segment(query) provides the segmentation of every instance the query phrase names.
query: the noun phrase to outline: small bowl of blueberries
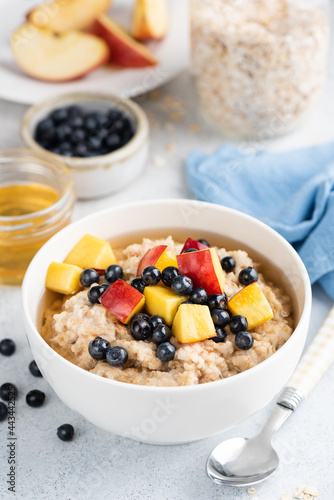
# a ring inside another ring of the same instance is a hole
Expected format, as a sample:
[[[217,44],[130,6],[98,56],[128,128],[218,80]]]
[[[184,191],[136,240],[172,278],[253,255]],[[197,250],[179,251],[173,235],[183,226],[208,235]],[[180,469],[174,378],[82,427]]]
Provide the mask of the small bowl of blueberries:
[[[21,134],[24,145],[31,149],[53,155],[70,169],[78,199],[88,199],[108,195],[125,187],[133,181],[144,168],[148,156],[149,127],[147,118],[143,110],[133,101],[110,94],[85,92],[58,95],[30,108],[24,117],[21,128]]]

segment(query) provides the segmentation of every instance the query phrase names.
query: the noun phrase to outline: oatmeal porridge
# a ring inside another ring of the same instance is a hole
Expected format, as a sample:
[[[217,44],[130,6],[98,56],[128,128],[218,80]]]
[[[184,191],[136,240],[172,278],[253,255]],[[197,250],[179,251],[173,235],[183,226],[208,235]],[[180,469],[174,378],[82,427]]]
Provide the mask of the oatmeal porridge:
[[[161,296],[170,295],[173,300],[178,300],[175,317],[165,321],[169,326],[162,325],[163,318],[155,314],[151,319],[159,317],[157,324],[160,328],[161,340],[169,340],[162,343],[156,340],[156,334],[150,333],[144,340],[140,340],[141,329],[150,319],[148,313],[157,313],[151,307],[150,296],[144,291],[146,302],[145,308],[131,318],[131,322],[124,324],[105,306],[107,302],[104,298],[115,285],[100,285],[106,280],[100,275],[100,284],[94,283],[72,295],[57,300],[45,311],[41,334],[50,346],[63,357],[82,368],[100,376],[127,383],[156,386],[178,386],[200,384],[232,376],[257,365],[275,353],[291,336],[293,329],[293,320],[291,299],[282,288],[268,281],[261,271],[261,264],[253,262],[244,250],[227,251],[223,248],[208,248],[204,243],[202,248],[184,250],[183,244],[177,243],[170,236],[163,240],[153,240],[146,238],[139,244],[133,244],[118,252],[118,264],[110,266],[111,271],[115,272],[122,268],[122,279],[117,279],[116,283],[123,283],[137,294],[142,295],[134,286],[141,278],[138,274],[148,254],[152,255],[158,248],[164,248],[167,255],[182,267],[182,255],[185,261],[193,261],[194,256],[217,255],[222,267],[216,272],[224,274],[224,292],[209,295],[212,283],[208,284],[209,293],[196,291],[204,289],[196,285],[193,294],[176,295],[163,283],[145,287]],[[246,303],[261,295],[266,317],[252,319],[253,310],[248,316],[249,332],[241,332],[245,336],[237,346],[238,329],[247,330],[247,320],[240,314],[235,315],[243,303],[242,294],[253,287],[256,293],[247,296]],[[116,348],[127,354],[123,364],[112,366],[106,359],[92,358],[90,346],[96,338],[107,342],[109,348]],[[194,309],[202,313],[207,330],[214,329],[208,333],[200,329],[196,334],[190,330],[186,339],[180,337],[176,323],[185,326],[189,325],[189,317],[182,323],[181,309],[184,316]],[[169,343],[173,358],[158,356],[158,349]],[[102,299],[92,304],[92,290],[97,289],[104,286]],[[165,331],[174,333],[164,339]],[[208,305],[211,301],[214,307],[210,311]],[[213,304],[218,298],[223,304]],[[147,274],[148,266],[140,275]],[[137,321],[139,330],[132,325]],[[177,268],[170,265],[167,270]],[[169,274],[162,270],[162,276]],[[112,281],[106,270],[105,275]],[[251,337],[251,345],[246,345]],[[166,309],[165,319],[169,314]]]

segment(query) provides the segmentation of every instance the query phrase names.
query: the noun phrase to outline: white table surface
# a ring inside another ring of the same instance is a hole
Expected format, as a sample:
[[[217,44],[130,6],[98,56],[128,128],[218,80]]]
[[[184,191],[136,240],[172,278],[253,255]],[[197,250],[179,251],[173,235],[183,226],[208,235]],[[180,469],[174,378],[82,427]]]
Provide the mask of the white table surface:
[[[273,407],[274,401],[257,414],[235,428],[218,436],[188,445],[166,447],[146,445],[110,434],[93,426],[63,404],[44,380],[32,377],[27,369],[32,357],[26,339],[22,319],[19,287],[7,288],[3,286],[0,290],[0,338],[11,337],[17,342],[17,351],[12,357],[0,359],[0,383],[14,382],[19,390],[16,413],[17,438],[17,481],[15,494],[7,491],[8,453],[6,446],[7,429],[5,423],[0,423],[0,498],[29,500],[54,499],[68,500],[115,499],[158,500],[192,499],[230,500],[241,499],[279,500],[284,493],[293,494],[299,486],[311,485],[319,489],[321,500],[332,500],[334,496],[333,454],[334,444],[333,420],[334,410],[334,365],[325,375],[308,398],[278,433],[274,443],[281,459],[280,468],[272,478],[256,487],[257,496],[250,496],[245,489],[224,488],[214,484],[206,477],[204,466],[208,453],[223,439],[238,436],[252,436],[261,428]],[[141,178],[118,194],[102,199],[77,203],[74,215],[76,219],[108,206],[141,199],[192,197],[186,188],[182,162],[193,147],[200,147],[210,152],[222,143],[222,138],[205,124],[197,114],[195,98],[189,75],[185,72],[161,89],[162,96],[159,101],[146,96],[137,99],[152,120],[150,162]],[[310,121],[298,132],[267,145],[277,151],[334,139],[334,90],[329,87]],[[21,105],[0,101],[0,148],[19,146],[19,122],[26,108]],[[333,301],[316,285],[313,291],[313,304],[308,343],[312,338],[330,310]],[[176,122],[167,117],[173,109],[166,113],[166,96],[172,96],[185,104],[186,119]],[[34,387],[43,390],[48,398],[40,409],[29,408],[25,402],[25,394]],[[61,442],[56,436],[55,429],[66,421],[72,423],[75,429],[75,439],[68,443]],[[200,130],[195,134],[188,129],[193,123],[200,124]],[[165,149],[169,143],[174,150]],[[160,166],[161,158],[165,159],[165,164]]]

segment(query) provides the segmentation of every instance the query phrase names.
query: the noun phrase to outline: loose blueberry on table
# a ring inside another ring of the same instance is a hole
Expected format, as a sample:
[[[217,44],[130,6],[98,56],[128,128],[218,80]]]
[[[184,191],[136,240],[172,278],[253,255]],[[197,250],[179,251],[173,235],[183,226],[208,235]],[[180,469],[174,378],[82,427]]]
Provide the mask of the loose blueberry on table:
[[[11,383],[5,383],[1,385],[0,390],[0,398],[4,400],[5,401],[9,401],[16,398],[18,394],[18,393],[17,389],[15,385]]]
[[[5,403],[1,402],[0,403],[0,422],[6,419],[6,418],[8,414],[8,408]]]
[[[5,356],[11,356],[15,351],[16,347],[15,343],[12,339],[8,339],[7,337],[7,339],[3,339],[0,343],[0,353]]]
[[[38,390],[31,390],[26,396],[26,403],[30,406],[35,408],[39,407],[43,405],[45,399],[45,395],[42,391]]]
[[[110,153],[120,148],[129,142],[134,135],[135,131],[133,126],[128,116],[122,111],[115,108],[106,112],[94,111],[85,111],[82,107],[76,106],[69,106],[56,109],[45,118],[38,123],[35,132],[34,137],[37,143],[46,149],[57,154],[70,157],[91,157],[98,156]]]
[[[57,435],[60,440],[65,441],[71,441],[74,435],[74,429],[72,425],[70,424],[64,424],[57,428]]]
[[[30,362],[29,366],[29,370],[32,375],[36,377],[42,377],[42,373],[41,373],[35,360],[34,360]]]

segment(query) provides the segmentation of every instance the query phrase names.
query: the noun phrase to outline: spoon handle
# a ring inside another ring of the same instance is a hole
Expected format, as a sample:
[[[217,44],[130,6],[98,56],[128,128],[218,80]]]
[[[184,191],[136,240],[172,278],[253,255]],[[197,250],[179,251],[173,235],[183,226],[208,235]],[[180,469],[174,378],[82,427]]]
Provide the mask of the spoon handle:
[[[297,366],[278,402],[284,406],[284,399],[289,400],[291,410],[295,409],[299,404],[302,398],[307,396],[330,366],[334,360],[334,305],[329,314],[324,322]]]

